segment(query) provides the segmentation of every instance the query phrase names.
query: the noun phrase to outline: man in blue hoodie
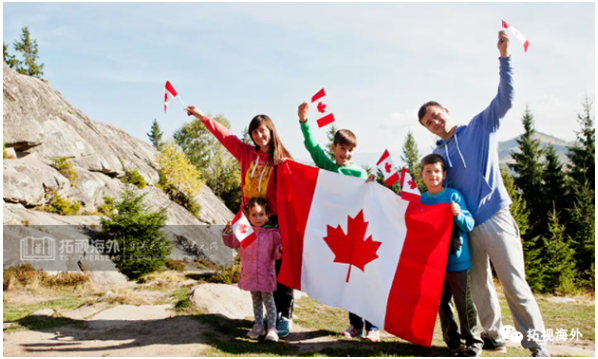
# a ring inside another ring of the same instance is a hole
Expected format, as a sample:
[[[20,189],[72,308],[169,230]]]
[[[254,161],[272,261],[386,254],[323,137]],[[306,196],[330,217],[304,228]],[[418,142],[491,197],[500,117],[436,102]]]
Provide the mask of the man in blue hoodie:
[[[447,186],[457,189],[464,197],[466,206],[474,217],[476,226],[471,233],[469,244],[472,266],[471,273],[473,299],[485,332],[482,336],[485,350],[495,350],[506,351],[504,340],[501,336],[501,310],[492,279],[491,260],[502,286],[517,330],[523,334],[522,346],[531,350],[534,356],[549,356],[543,336],[545,329],[541,314],[532,292],[526,280],[522,247],[518,227],[509,210],[511,200],[503,183],[499,166],[498,147],[498,130],[502,119],[511,107],[513,95],[511,60],[508,53],[509,37],[504,31],[500,31],[497,45],[500,53],[500,81],[497,95],[486,109],[477,115],[466,125],[457,126],[450,118],[446,109],[436,102],[428,102],[421,107],[418,113],[420,123],[440,138],[433,152],[442,156],[447,164]],[[528,338],[530,330],[540,334],[540,339]]]

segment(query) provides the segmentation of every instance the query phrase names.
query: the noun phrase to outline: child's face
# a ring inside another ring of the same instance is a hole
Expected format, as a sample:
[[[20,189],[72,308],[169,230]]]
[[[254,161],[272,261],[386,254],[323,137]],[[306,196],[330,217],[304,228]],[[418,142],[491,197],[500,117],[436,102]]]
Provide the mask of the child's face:
[[[256,227],[262,227],[268,222],[268,218],[264,207],[260,205],[255,205],[249,209],[248,214],[249,214],[248,218],[251,224]]]
[[[350,164],[353,154],[355,147],[343,144],[336,145],[332,144],[331,148],[335,156],[336,164],[339,166],[345,166]]]
[[[421,175],[428,190],[429,191],[433,191],[441,188],[443,180],[446,178],[446,171],[443,171],[442,164],[440,163],[436,163],[432,164],[426,164],[423,169]]]
[[[261,147],[265,147],[269,145],[271,137],[270,130],[263,124],[262,124],[250,134],[253,140],[257,146]]]

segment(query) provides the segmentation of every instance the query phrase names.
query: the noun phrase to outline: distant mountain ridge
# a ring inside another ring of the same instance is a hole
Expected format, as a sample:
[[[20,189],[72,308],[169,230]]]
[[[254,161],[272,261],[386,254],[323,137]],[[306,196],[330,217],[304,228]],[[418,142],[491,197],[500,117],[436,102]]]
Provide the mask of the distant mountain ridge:
[[[568,142],[553,136],[540,132],[536,132],[532,138],[540,140],[540,146],[543,150],[550,143],[555,149],[558,155],[559,161],[563,164],[569,163],[569,159],[566,154],[568,153],[568,147],[572,146],[575,142]],[[519,136],[510,140],[502,142],[499,142],[499,160],[501,164],[512,163],[513,161],[511,156],[511,152],[519,152],[517,141],[521,136]]]

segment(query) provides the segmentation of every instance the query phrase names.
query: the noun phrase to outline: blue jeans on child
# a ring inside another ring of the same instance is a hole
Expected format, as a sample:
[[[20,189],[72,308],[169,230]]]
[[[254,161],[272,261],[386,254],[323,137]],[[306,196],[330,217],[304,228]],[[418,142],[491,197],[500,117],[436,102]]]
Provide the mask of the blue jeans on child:
[[[359,330],[363,330],[364,322],[362,318],[361,317],[349,312],[349,317],[350,323],[351,325]],[[365,323],[365,330],[367,331],[374,330],[378,330],[380,329],[366,320]]]

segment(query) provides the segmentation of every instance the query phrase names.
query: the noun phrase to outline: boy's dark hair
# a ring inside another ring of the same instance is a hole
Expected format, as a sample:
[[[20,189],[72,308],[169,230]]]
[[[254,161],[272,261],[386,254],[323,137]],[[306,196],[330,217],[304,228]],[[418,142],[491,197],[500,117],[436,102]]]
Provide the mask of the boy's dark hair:
[[[265,198],[256,197],[252,197],[254,198],[249,199],[243,208],[244,215],[245,214],[248,218],[249,214],[249,209],[254,207],[257,206],[261,206],[265,211],[267,215],[268,213],[268,207],[267,202]]]
[[[441,163],[442,169],[444,171],[446,171],[445,162],[442,156],[433,153],[424,157],[421,161],[421,168],[423,172],[423,170],[425,165],[435,164],[437,163]]]
[[[356,137],[352,131],[345,129],[339,129],[335,134],[334,140],[333,143],[335,146],[338,145],[343,145],[347,146],[356,147],[357,145],[357,141]]]
[[[420,124],[427,111],[428,108],[431,107],[435,107],[444,108],[438,102],[432,101],[430,101],[421,106],[418,112],[418,116]]]

